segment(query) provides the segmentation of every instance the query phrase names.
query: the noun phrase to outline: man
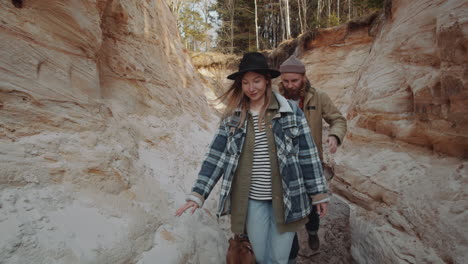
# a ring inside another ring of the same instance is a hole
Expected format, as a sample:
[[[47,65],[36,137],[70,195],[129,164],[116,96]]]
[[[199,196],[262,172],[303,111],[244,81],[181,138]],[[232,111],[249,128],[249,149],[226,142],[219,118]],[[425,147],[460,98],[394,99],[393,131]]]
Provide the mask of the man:
[[[333,103],[326,93],[312,87],[308,79],[305,74],[305,65],[293,55],[285,61],[280,65],[281,78],[281,82],[279,86],[280,93],[288,99],[295,101],[305,114],[310,128],[313,139],[319,152],[320,158],[323,163],[322,130],[322,117],[330,126],[330,130],[326,142],[331,154],[336,152],[338,146],[342,143],[347,129],[346,120]],[[309,246],[313,251],[317,251],[321,245],[317,234],[320,222],[316,206],[312,212],[309,216],[309,222],[305,225],[309,236],[308,241]],[[297,243],[294,243],[291,254],[298,250]]]

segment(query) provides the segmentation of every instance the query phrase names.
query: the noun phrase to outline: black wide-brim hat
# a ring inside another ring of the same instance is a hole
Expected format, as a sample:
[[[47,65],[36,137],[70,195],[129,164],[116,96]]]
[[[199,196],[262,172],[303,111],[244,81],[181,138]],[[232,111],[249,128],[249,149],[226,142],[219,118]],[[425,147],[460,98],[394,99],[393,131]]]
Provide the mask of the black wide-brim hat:
[[[263,73],[268,74],[273,78],[279,77],[281,73],[279,71],[269,68],[265,57],[263,54],[256,52],[248,52],[250,53],[245,53],[239,65],[239,71],[226,77],[231,80],[236,80],[240,76],[247,72],[251,71]]]

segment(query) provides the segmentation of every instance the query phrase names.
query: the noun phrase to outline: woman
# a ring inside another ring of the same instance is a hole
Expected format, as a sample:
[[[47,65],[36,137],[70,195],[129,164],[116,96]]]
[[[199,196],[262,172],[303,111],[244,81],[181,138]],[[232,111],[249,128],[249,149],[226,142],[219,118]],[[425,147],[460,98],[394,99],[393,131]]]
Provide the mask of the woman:
[[[248,234],[257,263],[287,263],[290,249],[296,231],[308,221],[307,217],[311,211],[311,199],[313,204],[320,204],[320,214],[325,216],[328,200],[325,179],[322,173],[322,167],[305,118],[303,113],[279,94],[272,91],[271,79],[281,75],[277,70],[269,69],[265,57],[260,53],[255,52],[245,54],[239,66],[239,71],[227,77],[235,82],[226,93],[220,97],[227,105],[221,123],[211,144],[210,149],[203,163],[196,182],[185,204],[175,214],[179,216],[188,209],[192,208],[191,213],[201,207],[216,183],[222,176],[222,182],[218,215],[231,214],[231,231],[236,234]]]

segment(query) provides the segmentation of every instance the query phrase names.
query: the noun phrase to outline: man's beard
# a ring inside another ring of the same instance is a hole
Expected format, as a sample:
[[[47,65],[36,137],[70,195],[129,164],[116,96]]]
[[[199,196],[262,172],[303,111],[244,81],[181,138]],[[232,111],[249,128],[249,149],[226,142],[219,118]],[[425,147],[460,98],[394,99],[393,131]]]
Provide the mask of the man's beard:
[[[297,100],[304,96],[305,92],[305,82],[302,82],[300,88],[295,90],[293,90],[287,89],[283,87],[284,91],[284,96],[288,99]]]

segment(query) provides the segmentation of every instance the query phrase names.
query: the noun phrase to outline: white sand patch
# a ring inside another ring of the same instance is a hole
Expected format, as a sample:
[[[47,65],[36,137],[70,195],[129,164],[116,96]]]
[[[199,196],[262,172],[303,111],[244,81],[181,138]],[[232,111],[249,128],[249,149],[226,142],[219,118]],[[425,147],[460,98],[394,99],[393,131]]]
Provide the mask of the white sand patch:
[[[85,262],[90,262],[98,257],[97,256],[102,250],[114,248],[116,242],[124,239],[125,230],[128,225],[123,219],[105,215],[102,210],[95,208],[88,207],[84,204],[76,201],[74,203],[61,210],[53,212],[48,215],[48,225],[53,226],[52,230],[45,230],[38,233],[38,238],[41,243],[51,249],[62,247],[71,249],[78,258]]]
[[[188,263],[197,263],[216,264],[224,262],[227,248],[227,239],[220,228],[216,220],[204,210],[197,210],[192,216],[188,211],[183,215],[170,224],[161,226],[157,231],[155,235],[153,248],[144,253],[138,264],[167,263],[167,264]]]

